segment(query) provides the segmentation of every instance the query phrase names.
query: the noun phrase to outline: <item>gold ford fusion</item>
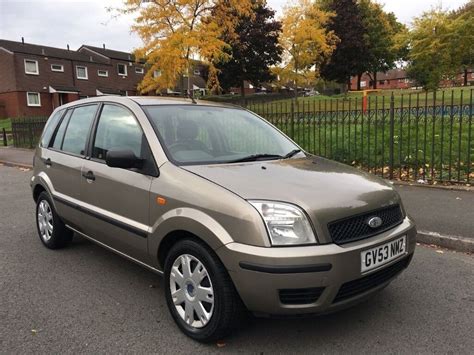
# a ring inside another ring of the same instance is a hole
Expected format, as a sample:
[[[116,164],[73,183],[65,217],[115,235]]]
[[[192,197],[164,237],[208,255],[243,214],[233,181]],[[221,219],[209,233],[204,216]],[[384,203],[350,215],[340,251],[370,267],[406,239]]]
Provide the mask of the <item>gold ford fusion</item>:
[[[36,151],[31,185],[36,206],[37,226],[40,239],[47,248],[56,249],[68,245],[75,233],[93,241],[164,276],[164,293],[173,319],[185,334],[199,341],[209,341],[221,338],[237,325],[247,311],[260,315],[289,315],[332,312],[359,302],[386,286],[409,264],[415,249],[415,225],[405,211],[398,195],[389,184],[374,176],[339,163],[308,154],[277,129],[261,118],[244,109],[207,102],[194,103],[190,100],[146,97],[98,97],[78,101],[57,108],[50,117]]]

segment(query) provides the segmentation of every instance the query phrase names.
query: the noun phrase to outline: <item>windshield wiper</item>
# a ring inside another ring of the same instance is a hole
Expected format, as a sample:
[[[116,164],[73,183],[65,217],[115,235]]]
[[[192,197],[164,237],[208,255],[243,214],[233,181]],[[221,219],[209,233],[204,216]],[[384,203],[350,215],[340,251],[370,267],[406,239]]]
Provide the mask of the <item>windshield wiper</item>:
[[[301,149],[295,149],[291,151],[283,157],[283,159],[287,159],[292,157],[297,154],[301,152]]]
[[[283,156],[274,154],[254,154],[252,155],[247,156],[235,160],[229,161],[229,163],[246,162],[256,161],[260,160],[264,160],[279,159],[284,158]]]

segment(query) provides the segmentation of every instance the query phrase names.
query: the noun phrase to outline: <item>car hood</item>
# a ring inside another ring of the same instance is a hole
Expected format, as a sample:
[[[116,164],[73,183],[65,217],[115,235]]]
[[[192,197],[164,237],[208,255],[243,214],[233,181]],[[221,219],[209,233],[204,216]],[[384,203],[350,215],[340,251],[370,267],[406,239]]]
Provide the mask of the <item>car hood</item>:
[[[319,157],[308,157],[281,160],[253,162],[249,163],[196,166],[184,166],[183,168],[223,187],[248,200],[254,199],[280,201],[294,204],[303,208],[310,217],[317,230],[325,232],[329,222],[357,214],[400,203],[400,198],[391,185],[378,177],[343,164]]]

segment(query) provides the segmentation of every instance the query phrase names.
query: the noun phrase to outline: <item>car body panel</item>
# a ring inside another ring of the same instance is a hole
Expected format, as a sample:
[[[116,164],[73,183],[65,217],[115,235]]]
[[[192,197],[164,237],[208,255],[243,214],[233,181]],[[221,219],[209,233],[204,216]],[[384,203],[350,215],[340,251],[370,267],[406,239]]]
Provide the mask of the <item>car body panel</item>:
[[[329,233],[327,229],[327,224],[332,221],[395,204],[400,203],[400,198],[391,185],[372,175],[342,164],[318,157],[310,157],[249,163],[191,166],[183,167],[234,192],[245,199],[251,200],[255,199],[288,202],[301,207],[310,217],[316,230],[318,238],[320,243],[330,243]]]

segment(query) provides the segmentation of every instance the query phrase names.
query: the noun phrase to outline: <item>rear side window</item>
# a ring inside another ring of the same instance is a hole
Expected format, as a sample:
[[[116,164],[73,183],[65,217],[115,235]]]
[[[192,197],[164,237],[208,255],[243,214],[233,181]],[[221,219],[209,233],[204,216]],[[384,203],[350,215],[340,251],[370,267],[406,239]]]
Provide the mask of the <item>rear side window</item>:
[[[40,146],[43,147],[48,147],[49,144],[57,125],[59,122],[64,112],[64,110],[58,110],[54,115],[49,118],[47,122],[43,131],[43,134],[40,142]]]
[[[97,105],[89,105],[87,106],[81,106],[74,109],[68,123],[64,137],[61,149],[66,152],[81,155],[85,155],[85,148],[88,135],[97,110]]]
[[[58,128],[54,137],[53,143],[49,145],[56,149],[60,150],[62,145],[63,140],[65,131],[69,121],[70,115],[71,117],[72,110],[69,110],[61,122]]]

